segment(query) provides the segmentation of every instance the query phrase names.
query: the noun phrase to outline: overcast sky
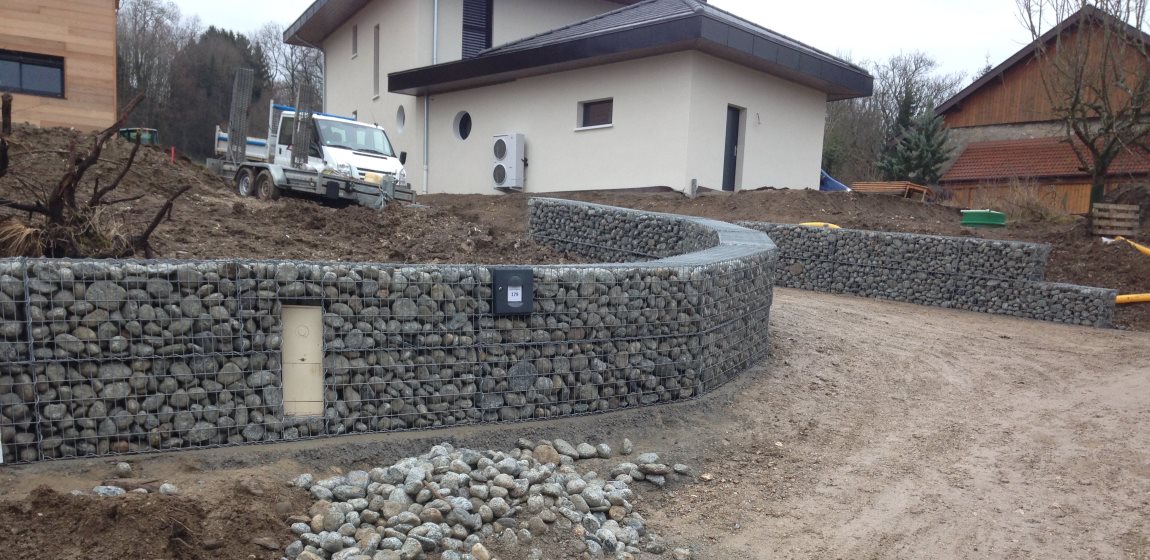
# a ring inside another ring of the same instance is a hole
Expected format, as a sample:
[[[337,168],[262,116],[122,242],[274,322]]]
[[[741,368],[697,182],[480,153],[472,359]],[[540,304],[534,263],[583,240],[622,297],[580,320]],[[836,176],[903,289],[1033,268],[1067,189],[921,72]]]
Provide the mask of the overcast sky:
[[[988,54],[992,65],[997,65],[1029,42],[1027,33],[1018,21],[1014,0],[885,0],[881,2],[862,2],[858,0],[817,0],[802,2],[783,0],[711,0],[712,4],[780,33],[832,54],[849,56],[853,60],[884,60],[897,53],[920,50],[938,60],[946,73],[964,72],[968,77],[983,66]],[[204,25],[213,25],[241,32],[253,31],[271,20],[288,27],[311,4],[311,0],[174,0],[184,14],[198,16]]]

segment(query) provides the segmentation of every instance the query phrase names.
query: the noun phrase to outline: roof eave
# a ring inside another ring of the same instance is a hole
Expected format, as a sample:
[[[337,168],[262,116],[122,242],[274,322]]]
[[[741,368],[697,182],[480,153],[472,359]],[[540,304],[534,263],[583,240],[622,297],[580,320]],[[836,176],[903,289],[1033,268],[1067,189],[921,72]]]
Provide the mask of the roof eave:
[[[527,77],[686,50],[692,48],[823,91],[830,100],[867,96],[872,92],[873,78],[860,69],[762,37],[701,14],[697,14],[638,27],[517,51],[497,52],[470,59],[389,74],[389,92],[418,95],[473,88]]]
[[[340,26],[370,3],[370,0],[316,0],[284,31],[284,41],[289,44],[317,48]]]

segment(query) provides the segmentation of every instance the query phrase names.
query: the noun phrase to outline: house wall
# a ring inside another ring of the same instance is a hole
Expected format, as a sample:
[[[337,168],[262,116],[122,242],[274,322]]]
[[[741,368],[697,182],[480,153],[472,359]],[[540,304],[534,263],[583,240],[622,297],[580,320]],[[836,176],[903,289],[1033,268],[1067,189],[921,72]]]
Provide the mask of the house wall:
[[[86,130],[102,129],[112,124],[116,117],[116,0],[5,0],[0,15],[0,49],[64,57],[64,99],[14,93],[13,120],[45,127],[63,126]]]
[[[491,182],[491,138],[502,133],[524,133],[528,160],[526,191],[545,192],[663,186],[685,191],[695,179],[700,186],[721,187],[726,110],[729,103],[746,108],[740,186],[810,188],[817,186],[826,98],[822,93],[697,52],[684,52],[529,78],[508,83],[432,96],[430,192],[494,193]],[[578,103],[605,98],[614,99],[613,124],[605,128],[577,130]],[[455,118],[464,110],[472,116],[473,130],[469,139],[460,141],[455,131]]]
[[[688,116],[691,110],[692,54],[684,52],[541,76],[490,86],[432,96],[430,192],[471,193],[497,193],[492,187],[492,136],[518,132],[525,135],[529,165],[526,175],[527,192],[538,192],[666,186],[682,190],[688,185]],[[614,98],[613,124],[606,128],[577,130],[579,102],[605,98]],[[455,116],[465,110],[472,116],[473,130],[468,140],[459,140],[454,129]]]
[[[1054,116],[1042,82],[1043,64],[1031,58],[1018,63],[968,97],[944,115],[945,124],[952,129],[982,125],[1018,123],[1053,120]]]
[[[766,186],[785,188],[818,188],[826,109],[826,95],[821,92],[702,53],[691,53],[690,60],[692,71],[687,183],[697,178],[699,185],[717,189],[721,187],[724,165],[726,114],[728,104],[745,108],[739,171],[736,178],[736,188],[754,188]]]
[[[462,55],[462,0],[439,0],[438,39],[434,36],[435,14],[433,1],[373,1],[332,33],[322,46],[326,56],[324,111],[345,115],[357,114],[360,121],[377,123],[386,129],[397,151],[408,151],[407,168],[411,185],[419,192],[423,187],[423,120],[424,102],[422,98],[388,92],[387,75],[392,72],[459,60]],[[620,6],[603,0],[495,0],[493,21],[493,44],[499,44],[574,22]],[[374,60],[373,29],[378,23],[381,35],[379,96],[374,95]],[[358,26],[358,53],[352,56],[352,26]],[[404,116],[402,127],[399,116],[401,106]],[[432,52],[437,39],[438,50]]]
[[[621,4],[598,0],[495,0],[494,6],[492,46],[496,46],[568,25],[604,13],[621,8]]]
[[[1059,55],[1060,49],[1067,53],[1081,53],[1090,61],[1080,67],[1087,73],[1080,81],[1087,84],[1096,83],[1101,79],[1114,80],[1113,70],[1100,70],[1107,62],[1100,53],[1119,50],[1121,41],[1096,28],[1087,36],[1081,36],[1078,30],[1066,31],[1059,39],[1048,46],[1048,57],[1041,59],[1028,56],[1003,72],[1003,74],[978,89],[944,115],[945,124],[952,129],[975,126],[1040,122],[1057,120],[1061,117],[1051,104],[1048,89],[1057,96],[1064,92],[1082,90],[1084,96],[1090,97],[1094,88],[1074,88],[1066,77],[1071,70],[1078,71],[1078,65],[1065,63],[1073,54]],[[1131,49],[1127,57],[1127,74],[1136,77],[1148,71],[1145,57]],[[1115,107],[1125,105],[1121,88],[1111,86],[1106,89],[1113,95],[1111,102]],[[1115,59],[1122,55],[1111,54]],[[1064,67],[1060,73],[1058,66]]]

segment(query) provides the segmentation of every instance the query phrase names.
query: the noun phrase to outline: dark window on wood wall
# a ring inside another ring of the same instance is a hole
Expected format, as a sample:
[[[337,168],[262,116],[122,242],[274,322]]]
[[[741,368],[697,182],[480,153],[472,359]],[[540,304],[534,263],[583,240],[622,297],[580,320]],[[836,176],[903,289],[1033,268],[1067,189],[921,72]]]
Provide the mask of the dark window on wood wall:
[[[492,46],[492,27],[493,5],[492,0],[464,0],[463,6],[462,57],[466,59],[477,56],[481,51]]]
[[[14,51],[0,50],[0,91],[64,98],[64,59],[59,57]]]

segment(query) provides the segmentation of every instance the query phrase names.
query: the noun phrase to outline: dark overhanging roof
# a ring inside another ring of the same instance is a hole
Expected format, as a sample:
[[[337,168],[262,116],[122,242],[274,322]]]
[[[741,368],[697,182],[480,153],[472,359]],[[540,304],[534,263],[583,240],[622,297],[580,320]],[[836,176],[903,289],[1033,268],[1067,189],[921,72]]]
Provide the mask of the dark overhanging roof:
[[[1120,23],[1128,27],[1127,31],[1136,33],[1141,36],[1143,42],[1150,44],[1150,36],[1140,30],[1122,22],[1113,16],[1091,5],[1085,5],[1082,9],[1067,17],[1038,38],[992,69],[965,88],[938,106],[935,110],[935,114],[940,116],[953,109],[960,108],[963,101],[989,83],[996,79],[1000,79],[1005,72],[1017,64],[1034,55],[1041,45],[1045,45],[1053,41],[1063,32],[1093,18],[1108,18],[1109,23]]]
[[[336,29],[369,4],[372,0],[315,0],[294,23],[284,31],[284,41],[289,44],[319,48],[322,44]],[[640,0],[606,0],[618,4],[632,4]]]
[[[389,74],[389,92],[415,95],[452,91],[511,81],[526,77],[687,50],[696,50],[823,91],[831,101],[871,95],[874,79],[864,70],[830,55],[697,0],[645,0],[632,5],[556,30],[490,49],[473,58]]]

